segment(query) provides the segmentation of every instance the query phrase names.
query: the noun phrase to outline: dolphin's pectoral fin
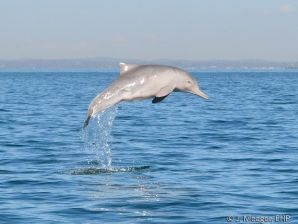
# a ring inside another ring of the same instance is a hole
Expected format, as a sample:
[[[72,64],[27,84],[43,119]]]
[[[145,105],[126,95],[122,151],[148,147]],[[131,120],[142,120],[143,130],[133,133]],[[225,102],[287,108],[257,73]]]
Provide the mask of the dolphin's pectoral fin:
[[[152,101],[152,103],[159,103],[160,102],[168,96],[169,94],[162,97],[154,97]]]
[[[164,87],[161,89],[159,91],[156,95],[154,99],[153,98],[152,103],[158,103],[160,102],[170,94],[174,89],[174,88],[170,86],[165,86],[167,87]]]
[[[159,91],[155,96],[156,97],[161,97],[169,95],[172,91],[173,93],[174,88],[170,86],[165,86],[167,87],[164,87],[161,89]]]

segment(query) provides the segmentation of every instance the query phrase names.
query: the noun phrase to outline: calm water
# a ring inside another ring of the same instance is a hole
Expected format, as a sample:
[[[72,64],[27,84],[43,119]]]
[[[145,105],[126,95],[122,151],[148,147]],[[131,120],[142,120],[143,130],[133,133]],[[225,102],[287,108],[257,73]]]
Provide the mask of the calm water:
[[[118,108],[113,108],[103,120],[93,120],[89,132],[89,143],[83,143],[86,138],[85,134],[81,129],[88,105],[94,96],[116,77],[117,73],[0,73],[0,222],[7,223],[226,223],[226,217],[248,215],[261,216],[290,215],[290,223],[298,223],[298,73],[195,73],[200,79],[201,88],[209,95],[210,100],[206,101],[189,94],[173,93],[162,103],[152,105],[150,100],[120,104]],[[116,116],[112,128],[110,145],[112,157],[99,146],[106,147],[106,139],[101,139],[103,133],[109,139],[109,128],[114,116]],[[90,138],[96,139],[99,133],[99,141],[90,146]],[[111,168],[106,168],[109,158],[113,159]]]

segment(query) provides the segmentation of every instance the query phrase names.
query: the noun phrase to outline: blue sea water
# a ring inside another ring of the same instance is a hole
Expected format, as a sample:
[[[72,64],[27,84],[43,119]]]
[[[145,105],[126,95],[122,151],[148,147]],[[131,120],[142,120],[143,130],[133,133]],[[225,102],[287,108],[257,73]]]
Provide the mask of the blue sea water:
[[[289,219],[288,223],[298,223],[298,72],[220,72],[192,73],[199,78],[201,89],[209,95],[209,100],[205,101],[193,95],[184,93],[173,93],[160,104],[152,104],[150,100],[122,103],[97,119],[93,120],[88,130],[82,132],[82,127],[88,105],[95,95],[117,77],[117,73],[0,73],[0,223],[227,223],[227,215],[234,219],[230,223],[241,222],[243,217],[272,217],[278,215],[288,215]]]

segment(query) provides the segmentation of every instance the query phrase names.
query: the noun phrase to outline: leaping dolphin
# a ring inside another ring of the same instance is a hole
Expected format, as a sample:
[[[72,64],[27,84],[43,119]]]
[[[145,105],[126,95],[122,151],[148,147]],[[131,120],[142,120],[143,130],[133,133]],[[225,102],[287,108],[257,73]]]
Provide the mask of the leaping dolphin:
[[[88,110],[86,119],[84,123],[84,128],[88,125],[90,118],[93,117],[100,112],[122,101],[128,101],[142,99],[153,98],[152,103],[159,103],[173,91],[179,91],[188,92],[199,96],[208,100],[208,96],[199,89],[197,82],[190,74],[183,70],[175,67],[159,65],[140,65],[120,63],[120,76],[109,86],[95,97],[90,104]]]

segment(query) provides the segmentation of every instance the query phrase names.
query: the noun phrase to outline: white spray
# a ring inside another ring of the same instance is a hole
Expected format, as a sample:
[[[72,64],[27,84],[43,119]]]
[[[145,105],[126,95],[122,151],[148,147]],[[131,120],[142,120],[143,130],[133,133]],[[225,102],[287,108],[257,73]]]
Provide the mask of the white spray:
[[[94,118],[94,122],[90,123],[89,127],[83,130],[83,137],[85,148],[95,154],[97,162],[105,169],[111,169],[112,159],[110,143],[112,139],[111,135],[112,125],[117,113],[118,107],[114,106],[100,113]]]

